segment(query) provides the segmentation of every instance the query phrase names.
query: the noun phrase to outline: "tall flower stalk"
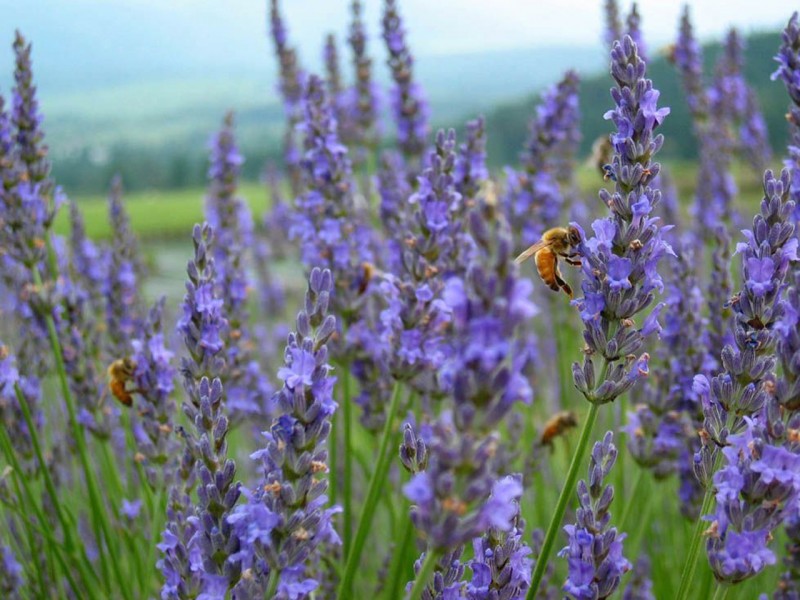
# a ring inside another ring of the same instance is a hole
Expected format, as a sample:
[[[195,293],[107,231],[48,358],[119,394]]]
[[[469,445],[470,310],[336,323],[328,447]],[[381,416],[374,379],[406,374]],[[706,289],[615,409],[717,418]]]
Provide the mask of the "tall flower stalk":
[[[785,166],[791,173],[791,196],[795,203],[795,221],[800,222],[800,25],[797,12],[794,12],[782,34],[782,43],[775,59],[779,64],[778,69],[772,74],[772,79],[781,79],[785,86],[792,104],[787,115],[790,133],[790,142],[788,146],[788,156],[785,160]]]
[[[797,242],[792,221],[795,205],[789,196],[790,178],[788,171],[783,171],[779,179],[768,170],[764,177],[764,197],[751,229],[743,231],[746,241],[737,244],[737,253],[741,255],[741,279],[743,287],[732,299],[734,345],[726,345],[721,352],[721,372],[709,380],[706,376],[695,377],[694,389],[700,398],[705,418],[701,439],[704,445],[694,459],[696,475],[706,489],[700,515],[709,514],[717,487],[718,506],[729,497],[719,489],[721,475],[716,475],[723,453],[728,463],[735,463],[740,455],[727,447],[753,427],[751,419],[761,412],[774,385],[768,379],[776,364],[775,349],[777,334],[773,329],[782,312],[781,296],[785,287],[784,282],[791,262],[797,260]],[[692,537],[682,575],[678,598],[686,599],[693,576],[701,538],[702,520],[698,520]]]
[[[412,501],[411,518],[426,546],[426,554],[411,593],[412,598],[426,586],[425,567],[434,560],[433,572],[442,571],[441,557],[494,530],[510,532],[515,524],[522,487],[519,476],[510,476],[497,458],[502,455],[498,429],[518,402],[531,403],[532,391],[521,370],[525,363],[524,346],[515,336],[516,330],[536,312],[530,300],[532,286],[529,280],[520,278],[516,266],[509,263],[512,247],[507,225],[495,206],[485,200],[469,213],[469,233],[475,248],[465,274],[454,276],[447,280],[443,298],[452,312],[453,350],[441,368],[441,384],[453,400],[430,424],[431,432],[427,441],[427,465],[424,471],[416,473],[404,488],[405,495]]]
[[[569,574],[563,590],[577,600],[598,600],[610,597],[619,586],[620,578],[632,567],[622,553],[625,534],[619,535],[615,527],[609,527],[611,517],[609,509],[614,497],[614,488],[610,485],[602,486],[616,461],[617,451],[612,441],[614,437],[610,431],[605,434],[603,441],[595,443],[591,456],[588,480],[581,480],[578,485],[578,495],[580,506],[577,511],[575,525],[566,525],[564,529],[568,536],[568,544],[558,555],[568,558]]]
[[[225,116],[221,128],[212,141],[208,174],[209,187],[206,199],[207,220],[215,232],[214,256],[215,260],[217,292],[225,307],[227,326],[222,333],[225,341],[226,369],[223,379],[230,418],[237,424],[249,418],[268,421],[270,408],[268,399],[272,392],[269,382],[261,373],[259,364],[255,358],[255,344],[250,326],[250,316],[248,308],[249,291],[253,286],[247,270],[248,249],[253,246],[253,224],[249,207],[238,194],[238,180],[244,160],[237,147],[234,135],[232,112]]]
[[[421,165],[419,163],[429,135],[429,106],[420,85],[414,78],[413,68],[414,60],[406,39],[406,30],[398,10],[396,0],[385,0],[383,17],[383,36],[388,52],[388,63],[394,83],[390,96],[390,104],[397,129],[397,143],[404,156],[411,171],[418,171]]]
[[[646,66],[639,56],[634,42],[627,35],[622,42],[615,43],[612,51],[611,73],[617,85],[611,91],[616,107],[605,115],[617,126],[617,132],[610,136],[614,154],[608,172],[615,185],[614,193],[600,190],[600,199],[610,210],[610,216],[593,222],[594,238],[586,239],[584,233],[576,251],[581,259],[584,278],[582,285],[583,297],[575,300],[584,326],[585,356],[583,364],[573,363],[573,376],[576,387],[591,404],[557,504],[549,525],[528,596],[534,598],[540,584],[584,455],[587,449],[599,406],[611,402],[632,387],[642,377],[647,375],[649,356],[640,352],[646,339],[661,330],[657,320],[662,305],[656,306],[637,328],[634,317],[649,307],[663,284],[657,269],[659,261],[672,250],[662,238],[658,218],[649,216],[660,201],[660,191],[650,187],[661,166],[652,160],[663,144],[663,136],[654,132],[670,110],[656,107],[659,93],[646,76]],[[600,362],[599,373],[594,363],[598,358]]]
[[[327,442],[331,429],[331,419],[337,407],[332,395],[336,378],[332,375],[327,343],[336,330],[335,318],[327,313],[334,286],[330,270],[312,269],[304,304],[296,319],[296,331],[290,333],[284,356],[285,364],[277,373],[284,386],[275,395],[276,413],[269,431],[264,432],[267,445],[252,455],[262,466],[262,477],[257,488],[248,494],[250,498],[228,519],[243,541],[241,555],[246,563],[252,565],[251,572],[268,578],[266,597],[306,597],[320,586],[320,573],[311,567],[315,553],[325,545],[341,543],[331,520],[340,508],[328,506],[327,487]]]

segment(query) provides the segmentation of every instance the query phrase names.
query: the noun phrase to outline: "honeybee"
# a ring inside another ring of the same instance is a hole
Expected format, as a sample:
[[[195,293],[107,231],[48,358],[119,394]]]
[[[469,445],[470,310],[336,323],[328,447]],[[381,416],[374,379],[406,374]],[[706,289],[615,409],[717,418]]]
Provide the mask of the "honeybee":
[[[127,390],[127,383],[132,380],[133,374],[136,367],[136,362],[129,358],[124,358],[113,361],[109,366],[107,370],[107,374],[109,382],[108,387],[112,394],[125,406],[131,406],[133,401],[131,393],[137,390]]]
[[[560,411],[551,417],[546,423],[539,443],[543,446],[548,446],[552,447],[553,440],[567,432],[570,429],[576,427],[578,423],[576,414],[571,411]]]
[[[578,254],[572,249],[581,242],[581,234],[577,227],[572,226],[553,228],[544,232],[541,239],[523,252],[514,260],[518,265],[533,256],[540,277],[552,290],[557,292],[561,289],[572,298],[573,294],[571,287],[563,280],[558,264],[558,257],[562,256],[569,265],[581,266],[580,260],[575,258]]]

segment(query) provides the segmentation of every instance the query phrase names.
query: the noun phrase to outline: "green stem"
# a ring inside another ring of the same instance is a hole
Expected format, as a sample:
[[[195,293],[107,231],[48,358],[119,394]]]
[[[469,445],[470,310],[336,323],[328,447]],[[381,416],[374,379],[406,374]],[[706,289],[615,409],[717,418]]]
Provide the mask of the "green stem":
[[[3,447],[3,451],[14,472],[14,479],[17,495],[21,501],[23,497],[22,490],[26,499],[25,504],[32,509],[40,526],[39,533],[43,534],[49,545],[55,552],[66,578],[73,590],[81,589],[76,584],[72,576],[72,570],[66,563],[58,543],[53,537],[51,529],[47,525],[47,521],[31,489],[18,461],[5,427],[0,427],[0,443]],[[92,590],[91,579],[87,574],[84,566],[79,560],[76,561],[78,569],[84,577],[85,586],[87,590]]]
[[[731,586],[719,583],[718,583],[712,600],[724,600],[726,599]]]
[[[684,600],[688,597],[690,584],[693,580],[702,539],[702,533],[707,522],[702,518],[709,513],[714,499],[714,488],[709,480],[705,492],[699,515],[695,523],[687,556],[682,572],[679,589],[676,598],[678,600]],[[712,466],[712,473],[716,472],[722,451],[718,451]],[[730,427],[730,418],[727,419],[726,427]]]
[[[68,552],[72,552],[74,548],[74,543],[72,537],[72,532],[62,510],[60,499],[46,463],[39,442],[38,435],[27,401],[24,396],[18,383],[14,383],[14,389],[18,402],[31,438],[31,441],[38,464],[44,480],[45,488],[52,503],[58,520],[61,524],[63,531],[65,547]]]
[[[531,600],[535,598],[544,575],[551,551],[559,533],[564,514],[575,487],[579,470],[589,445],[593,427],[597,417],[599,406],[592,402],[589,411],[585,419],[578,444],[567,473],[566,479],[561,491],[547,530],[540,554],[537,560],[531,584],[526,599]]]
[[[44,316],[51,346],[55,359],[58,376],[68,415],[68,420],[77,447],[78,453],[88,490],[92,519],[99,527],[106,541],[108,553],[112,553],[115,545],[115,539],[111,534],[108,516],[102,505],[102,500],[88,454],[88,449],[83,431],[77,421],[76,409],[70,388],[60,342],[52,314],[48,312]],[[107,569],[109,563],[122,595],[128,600],[132,600],[130,594],[130,586],[126,585],[120,569],[119,561],[116,556],[106,557],[106,550],[103,546],[102,539],[98,539],[98,552],[101,562]],[[43,286],[42,277],[36,267],[31,269],[34,283],[40,290]]]
[[[352,500],[352,422],[351,377],[349,368],[345,368],[342,373],[343,407],[342,415],[343,421],[343,454],[342,458],[344,471],[343,476],[343,511],[344,515],[343,555],[348,556],[351,541],[353,509]]]
[[[269,576],[267,590],[264,596],[265,600],[269,600],[273,599],[276,595],[277,588],[279,580],[279,571],[275,569],[271,571]]]
[[[438,561],[440,554],[437,552],[429,549],[426,554],[420,569],[415,578],[409,597],[410,600],[419,600],[427,585],[428,580],[433,572]]]
[[[386,587],[387,597],[391,599],[398,597],[397,591],[401,584],[403,572],[408,568],[404,558],[413,544],[414,536],[414,525],[407,513],[406,515],[402,540],[400,546],[396,549],[394,557],[388,586]]]
[[[337,597],[342,598],[351,597],[350,591],[355,573],[358,566],[367,536],[370,531],[373,517],[381,495],[385,489],[384,485],[391,463],[389,451],[389,443],[393,436],[394,422],[398,411],[400,392],[402,386],[400,382],[396,382],[392,394],[390,405],[388,409],[377,458],[377,464],[370,482],[365,502],[361,512],[355,536],[347,558],[345,571],[338,589]]]

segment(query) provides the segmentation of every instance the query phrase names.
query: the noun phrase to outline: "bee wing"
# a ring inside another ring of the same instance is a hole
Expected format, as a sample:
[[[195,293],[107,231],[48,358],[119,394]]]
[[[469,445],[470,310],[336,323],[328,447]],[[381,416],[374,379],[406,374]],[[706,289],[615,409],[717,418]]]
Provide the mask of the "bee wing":
[[[517,264],[520,264],[526,260],[533,256],[538,252],[550,244],[544,240],[540,240],[534,244],[517,256],[514,262]]]

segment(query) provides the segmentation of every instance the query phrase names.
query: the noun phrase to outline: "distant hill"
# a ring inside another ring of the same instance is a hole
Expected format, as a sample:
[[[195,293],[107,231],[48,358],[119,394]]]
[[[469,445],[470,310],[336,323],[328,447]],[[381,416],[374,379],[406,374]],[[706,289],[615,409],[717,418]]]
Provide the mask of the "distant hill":
[[[236,111],[238,140],[247,159],[244,176],[255,179],[267,158],[279,159],[284,125],[283,109],[276,92],[275,65],[261,69],[246,64],[242,69],[226,71],[217,66],[200,75],[194,61],[182,68],[175,57],[154,71],[134,68],[140,63],[129,58],[123,64],[124,77],[109,74],[107,60],[93,69],[83,66],[70,81],[64,78],[65,65],[59,66],[57,55],[50,51],[40,70],[34,40],[34,65],[45,118],[45,126],[54,164],[54,174],[68,192],[103,192],[113,173],[121,173],[128,189],[180,187],[204,183],[207,142],[228,109]],[[417,78],[424,86],[436,123],[449,126],[458,125],[467,118],[493,110],[499,103],[513,101],[557,79],[564,70],[580,64],[582,73],[591,74],[602,68],[602,54],[597,47],[550,47],[472,54],[420,57],[415,64]],[[377,47],[374,76],[388,90],[388,70]],[[342,73],[350,75],[349,53],[342,52]],[[384,131],[393,132],[392,123],[385,123]],[[388,99],[384,96],[382,106],[387,111]],[[153,60],[149,54],[140,60]]]
[[[784,116],[789,102],[783,84],[769,80],[777,65],[773,59],[780,44],[780,35],[774,32],[750,35],[746,40],[745,61],[745,78],[755,89],[768,126],[771,144],[778,154],[782,154],[787,140],[787,129]],[[662,158],[692,159],[696,154],[696,144],[691,129],[691,120],[676,70],[662,54],[653,57],[648,65],[648,76],[661,93],[658,105],[670,107],[671,113],[660,130],[666,138]],[[531,97],[498,107],[487,115],[489,156],[493,165],[514,164],[527,133],[527,127],[523,126],[532,117],[537,98]],[[583,135],[582,152],[587,155],[592,143],[598,136],[608,134],[613,127],[602,115],[613,106],[609,91],[613,84],[610,74],[603,74],[582,79],[580,91],[581,128]],[[719,44],[704,46],[705,72],[710,74],[720,49]]]

